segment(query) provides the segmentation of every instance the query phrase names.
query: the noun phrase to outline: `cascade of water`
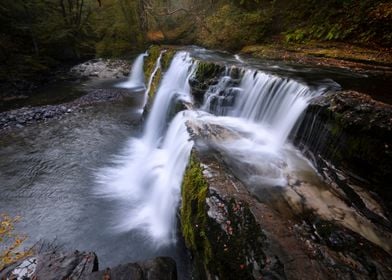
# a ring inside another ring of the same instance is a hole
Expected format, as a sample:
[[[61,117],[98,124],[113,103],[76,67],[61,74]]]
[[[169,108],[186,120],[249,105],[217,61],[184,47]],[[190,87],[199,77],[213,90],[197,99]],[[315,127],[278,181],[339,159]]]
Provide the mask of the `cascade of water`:
[[[296,81],[266,74],[256,70],[240,70],[239,74],[241,78],[239,85],[230,77],[233,75],[222,76],[217,84],[210,86],[206,93],[202,109],[224,117],[208,116],[199,117],[198,122],[207,123],[207,127],[214,124],[227,130],[221,135],[229,135],[223,140],[215,141],[214,147],[219,150],[228,164],[236,174],[240,178],[252,189],[259,190],[265,187],[285,186],[287,182],[284,171],[287,167],[284,149],[284,144],[290,132],[302,113],[306,108],[310,99],[315,96],[322,94],[325,88],[313,89]]]
[[[256,70],[247,70],[242,73],[242,77],[239,87],[230,86],[231,77],[225,76],[221,77],[217,85],[211,86],[207,91],[204,104],[201,109],[220,115],[226,115],[241,118],[262,125],[275,135],[275,142],[277,146],[281,146],[286,140],[290,132],[303,111],[305,110],[310,99],[323,93],[327,89],[322,87],[313,89],[292,79],[287,79],[276,76],[269,75]]]
[[[163,78],[155,97],[153,105],[147,120],[143,138],[150,146],[157,146],[163,134],[163,131],[167,122],[167,115],[171,104],[173,104],[174,99],[180,99],[189,102],[191,101],[189,79],[194,72],[196,65],[187,52],[180,52],[175,55],[169,68]]]
[[[121,231],[128,231],[134,229],[143,229],[152,239],[156,245],[163,245],[174,241],[175,228],[175,215],[180,195],[180,187],[183,175],[193,143],[189,140],[189,136],[184,123],[189,113],[183,112],[178,113],[172,121],[165,133],[168,112],[171,104],[176,97],[190,101],[190,90],[188,81],[194,70],[192,60],[186,52],[180,52],[175,55],[169,68],[165,74],[155,97],[153,105],[145,127],[144,135],[140,138],[134,138],[129,141],[126,149],[120,157],[116,167],[108,168],[101,171],[98,176],[102,187],[97,193],[122,201],[126,205],[123,209],[124,213],[116,216],[120,218],[116,227]]]
[[[131,72],[129,77],[127,81],[118,84],[115,86],[121,88],[140,89],[145,89],[144,78],[144,73],[143,69],[144,57],[148,54],[144,53],[138,56],[132,66]]]
[[[159,57],[158,57],[153,70],[149,79],[147,87],[145,94],[146,98],[148,98],[149,94],[150,93],[153,80],[158,70],[161,69],[161,60],[163,55],[166,51],[167,50],[162,50],[160,53]]]
[[[270,75],[257,71],[251,70],[247,70],[244,75],[241,81],[240,88],[242,88],[244,94],[240,95],[232,112],[233,116],[244,118],[250,121],[259,123],[267,127],[273,131],[276,136],[276,140],[279,145],[283,144],[287,138],[291,130],[302,113],[306,108],[310,99],[323,93],[326,88],[320,88],[313,90],[307,86],[291,79],[286,79]]]
[[[215,85],[209,87],[204,96],[204,100],[201,109],[206,111],[213,112],[216,114],[220,115],[224,115],[225,111],[222,102],[228,98],[230,98],[229,97],[225,95],[225,91],[228,87],[229,84],[231,80],[231,76],[226,76],[221,77],[218,83]]]

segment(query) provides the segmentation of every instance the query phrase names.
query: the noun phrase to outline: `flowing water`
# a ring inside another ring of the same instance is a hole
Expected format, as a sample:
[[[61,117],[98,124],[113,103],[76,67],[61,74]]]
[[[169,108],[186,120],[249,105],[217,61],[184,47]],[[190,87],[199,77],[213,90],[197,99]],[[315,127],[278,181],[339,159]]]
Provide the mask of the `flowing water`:
[[[144,76],[143,66],[144,58],[144,57],[148,54],[144,53],[138,56],[132,66],[131,72],[129,77],[127,81],[123,82],[117,84],[116,87],[122,88],[135,89],[145,89]]]
[[[101,187],[97,192],[103,196],[122,201],[127,205],[117,216],[120,220],[117,227],[118,230],[124,232],[135,229],[143,230],[158,246],[175,242],[176,224],[175,215],[180,196],[180,188],[183,175],[192,145],[188,140],[188,135],[184,123],[184,118],[181,113],[173,119],[166,132],[166,126],[170,106],[178,99],[190,101],[190,89],[188,80],[193,71],[193,61],[186,52],[176,54],[156,94],[154,102],[146,123],[143,135],[138,138],[132,138],[124,151],[119,157],[115,166],[101,170],[98,174]]]
[[[28,246],[41,239],[51,241],[55,239],[67,248],[96,251],[103,267],[163,255],[173,256],[179,265],[180,277],[186,279],[187,264],[181,241],[177,237],[177,222],[176,215],[180,198],[180,185],[192,145],[185,126],[187,120],[201,127],[205,125],[223,127],[227,133],[211,139],[209,144],[220,151],[225,161],[235,173],[259,199],[266,202],[275,200],[277,205],[288,183],[294,178],[322,187],[321,181],[312,167],[287,140],[290,132],[311,98],[331,89],[338,89],[339,85],[331,80],[332,73],[315,70],[296,69],[280,64],[252,64],[239,57],[234,58],[228,55],[218,55],[206,51],[192,50],[191,54],[185,50],[176,54],[164,76],[156,93],[153,105],[143,128],[133,125],[132,121],[140,118],[146,95],[137,89],[126,102],[96,106],[62,119],[25,128],[6,135],[0,135],[0,211],[24,217],[17,230],[29,234]],[[180,112],[171,119],[170,113],[178,100],[191,102],[189,80],[198,66],[194,58],[224,61],[228,66],[217,84],[209,88],[200,110]],[[142,74],[144,53],[135,60],[131,79],[120,86],[145,88]],[[232,65],[241,68],[239,77],[233,77]],[[154,73],[160,68],[160,56],[156,62]],[[146,86],[149,90],[152,77]],[[359,226],[352,222],[354,229]]]

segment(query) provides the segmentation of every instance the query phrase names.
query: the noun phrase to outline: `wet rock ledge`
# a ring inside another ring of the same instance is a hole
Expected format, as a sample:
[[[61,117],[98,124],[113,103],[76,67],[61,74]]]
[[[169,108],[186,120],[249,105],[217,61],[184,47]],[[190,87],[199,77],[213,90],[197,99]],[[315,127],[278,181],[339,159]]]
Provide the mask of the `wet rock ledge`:
[[[366,216],[375,222],[383,225],[392,230],[392,193],[391,189],[392,175],[392,106],[381,102],[375,101],[368,95],[353,91],[342,91],[340,92],[332,92],[314,99],[305,112],[303,120],[293,138],[294,142],[313,163],[317,167],[319,172],[332,186],[336,186],[349,197],[349,203],[358,209]],[[383,204],[386,211],[386,219],[371,214],[365,202],[361,197],[362,189],[370,191],[373,198]]]
[[[289,216],[268,205],[257,200],[248,190],[245,185],[234,176],[220,154],[201,144],[198,136],[192,136],[196,143],[185,173],[182,190],[181,229],[187,246],[191,252],[194,265],[193,279],[363,279],[388,279],[392,278],[390,255],[354,232],[331,222],[324,220],[313,213]]]
[[[48,252],[29,257],[13,264],[0,271],[0,280],[7,280],[21,279],[28,280],[56,280],[60,279],[75,280],[114,280],[121,279],[144,280],[177,280],[177,273],[175,261],[167,257],[158,257],[154,259],[141,262],[122,264],[115,267],[99,271],[98,263],[98,259],[95,253],[74,251],[76,252]]]

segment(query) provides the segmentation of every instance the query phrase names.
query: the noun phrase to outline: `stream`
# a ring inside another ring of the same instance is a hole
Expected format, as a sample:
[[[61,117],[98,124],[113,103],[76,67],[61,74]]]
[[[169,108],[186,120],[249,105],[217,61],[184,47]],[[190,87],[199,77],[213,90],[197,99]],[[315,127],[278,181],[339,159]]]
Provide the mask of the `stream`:
[[[138,87],[125,102],[95,105],[61,119],[32,125],[0,136],[0,213],[7,213],[12,216],[18,215],[23,218],[17,225],[17,231],[29,235],[25,245],[30,246],[41,240],[56,243],[68,249],[92,251],[97,253],[101,268],[163,255],[175,258],[181,279],[188,279],[189,267],[187,253],[177,231],[177,211],[180,201],[181,181],[193,143],[190,139],[185,123],[190,121],[196,126],[223,127],[227,134],[210,139],[210,144],[220,151],[225,161],[232,169],[233,173],[247,185],[259,200],[280,206],[280,193],[293,177],[319,186],[322,191],[325,187],[313,167],[287,140],[291,132],[311,98],[323,94],[329,90],[339,90],[342,85],[334,80],[344,81],[344,88],[350,88],[357,81],[365,79],[363,75],[345,71],[299,67],[277,63],[248,60],[195,48],[177,53],[162,80],[147,119],[141,127],[133,123],[140,118],[146,95],[139,90],[148,78],[141,75],[144,54],[139,57],[133,68],[137,75],[119,85],[124,88]],[[170,120],[168,115],[176,101],[192,102],[190,80],[196,71],[197,63],[194,58],[206,60],[220,61],[229,66],[217,84],[210,87],[200,108],[180,112]],[[243,67],[241,80],[234,83],[230,73],[232,65]],[[352,229],[367,237],[368,229],[362,229],[350,219]],[[383,244],[384,240],[371,229],[370,240]],[[111,88],[119,86],[118,81],[106,81],[104,87]],[[86,87],[103,87],[102,84],[91,84]],[[228,97],[236,100],[227,104]],[[354,214],[346,218],[356,220]]]

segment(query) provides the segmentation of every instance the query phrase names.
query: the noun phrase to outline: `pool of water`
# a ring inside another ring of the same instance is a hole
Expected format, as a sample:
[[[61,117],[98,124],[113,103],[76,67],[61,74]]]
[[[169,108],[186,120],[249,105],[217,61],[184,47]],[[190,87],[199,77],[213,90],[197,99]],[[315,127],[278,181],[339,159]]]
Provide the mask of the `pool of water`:
[[[12,216],[18,215],[22,217],[16,228],[18,233],[28,235],[25,246],[31,246],[38,241],[55,242],[66,249],[92,251],[97,253],[101,268],[127,262],[131,262],[159,256],[171,256],[177,261],[181,275],[185,273],[186,260],[185,252],[180,241],[176,244],[158,248],[151,244],[140,231],[118,233],[114,228],[117,213],[129,206],[95,195],[97,186],[97,176],[101,168],[112,165],[114,156],[122,150],[129,138],[141,134],[141,128],[133,123],[141,117],[140,109],[144,99],[143,93],[138,92],[124,102],[96,105],[81,112],[70,114],[65,118],[31,126],[0,137],[0,213],[6,213]]]

